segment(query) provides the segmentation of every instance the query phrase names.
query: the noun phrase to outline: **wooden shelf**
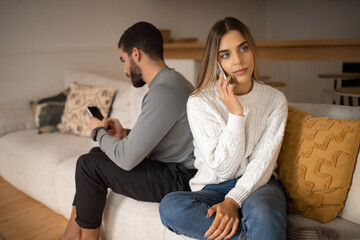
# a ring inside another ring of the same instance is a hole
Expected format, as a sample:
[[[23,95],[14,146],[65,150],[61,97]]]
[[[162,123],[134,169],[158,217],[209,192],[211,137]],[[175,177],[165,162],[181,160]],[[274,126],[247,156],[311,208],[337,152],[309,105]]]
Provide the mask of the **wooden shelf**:
[[[202,57],[205,46],[205,43],[165,43],[164,46],[164,57],[167,59],[191,59],[200,60]]]
[[[260,60],[298,60],[321,61],[345,61],[360,62],[360,39],[321,39],[317,40],[300,40],[278,41],[256,41],[257,46],[258,56]],[[200,60],[202,56],[205,47],[205,43],[168,43],[164,45],[164,56],[168,59],[189,59]]]

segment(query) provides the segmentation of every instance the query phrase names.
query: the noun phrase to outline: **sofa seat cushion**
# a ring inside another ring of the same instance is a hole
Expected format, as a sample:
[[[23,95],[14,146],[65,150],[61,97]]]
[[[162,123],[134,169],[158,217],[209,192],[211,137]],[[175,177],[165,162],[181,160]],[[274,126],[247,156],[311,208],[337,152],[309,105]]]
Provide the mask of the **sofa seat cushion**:
[[[191,239],[173,233],[163,226],[160,219],[159,210],[159,203],[138,201],[115,193],[113,191],[109,191],[107,202],[103,218],[102,230],[103,234],[106,233],[106,239],[164,239],[168,240],[173,239]],[[116,231],[119,226],[127,231]]]
[[[55,172],[57,164],[66,159],[72,157],[76,157],[88,151],[95,144],[92,140],[72,135],[62,134],[58,132],[42,134],[38,134],[35,128],[30,130],[18,131],[4,135],[0,139],[0,173],[5,179],[20,190],[37,200],[43,203],[55,211],[59,213],[58,200],[56,197],[55,180]]]
[[[287,217],[288,227],[287,231],[290,231],[294,233],[297,231],[297,236],[301,235],[301,231],[307,231],[313,229],[317,227],[322,230],[331,234],[335,231],[338,235],[338,238],[313,238],[316,239],[359,239],[360,233],[360,225],[344,219],[340,217],[335,218],[334,220],[326,224],[322,224],[318,221],[307,218],[299,214],[288,214]],[[288,233],[288,239],[295,239],[290,237]],[[300,238],[295,238],[298,239]],[[305,238],[308,239],[310,238]]]
[[[90,138],[84,138],[68,134],[54,133],[38,134],[36,130],[32,129],[32,130],[19,131],[8,134],[0,138],[0,146],[6,151],[20,157],[26,158],[34,164],[50,165],[54,165],[61,161],[70,157],[80,155],[90,150],[90,148],[96,145]]]
[[[103,220],[101,228],[103,239],[113,240],[120,239],[141,239],[138,234],[142,235],[142,239],[165,239],[167,240],[190,239],[183,236],[177,235],[168,230],[162,225],[158,211],[159,203],[145,202],[135,200],[113,192],[114,191],[109,190],[108,198],[106,204],[106,208],[104,212]],[[77,157],[72,157],[59,163],[56,168],[55,180],[57,199],[62,199],[59,201],[60,213],[69,219],[71,212],[71,204],[72,204],[75,192],[75,179],[74,181]],[[118,231],[119,225],[121,229],[126,229],[126,231]],[[142,232],[138,232],[140,228]]]
[[[127,230],[120,236],[125,239],[134,239],[139,237],[139,228],[143,234],[143,239],[163,239],[163,235],[165,234],[165,228],[161,223],[158,208],[160,203],[138,201],[110,191],[108,195],[104,217],[103,228],[106,233],[116,233],[115,228],[120,226]],[[106,236],[116,240],[115,236]]]
[[[76,163],[79,156],[74,156],[59,163],[56,167],[55,182],[57,199],[59,199],[58,206],[59,204],[60,213],[64,216],[69,219],[71,214],[72,206],[71,208],[75,193],[75,175]],[[87,152],[82,152],[85,153]]]

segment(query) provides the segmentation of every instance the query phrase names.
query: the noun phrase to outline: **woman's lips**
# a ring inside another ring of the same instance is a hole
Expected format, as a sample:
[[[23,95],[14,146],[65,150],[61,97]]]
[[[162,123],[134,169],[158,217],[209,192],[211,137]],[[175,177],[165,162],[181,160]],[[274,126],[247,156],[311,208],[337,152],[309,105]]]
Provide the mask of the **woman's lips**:
[[[243,75],[246,71],[248,69],[238,69],[240,70],[236,70],[234,73],[237,75]]]

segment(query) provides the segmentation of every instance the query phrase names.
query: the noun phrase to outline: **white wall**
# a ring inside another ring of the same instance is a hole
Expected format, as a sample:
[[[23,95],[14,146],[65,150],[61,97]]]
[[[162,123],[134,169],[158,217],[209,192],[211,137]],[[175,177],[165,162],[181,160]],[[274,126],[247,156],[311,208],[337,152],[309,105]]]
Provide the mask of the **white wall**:
[[[119,61],[117,46],[118,39],[124,30],[135,22],[144,20],[151,22],[159,28],[170,28],[172,38],[196,37],[203,43],[210,28],[217,20],[226,16],[238,17],[248,25],[256,40],[320,39],[331,38],[360,38],[360,0],[254,0],[187,0],[179,1],[157,0],[139,0],[135,1],[107,0],[102,1],[92,0],[54,0],[50,1],[44,0],[0,0],[0,104],[12,100],[27,96],[32,96],[51,88],[62,89],[63,72],[70,69],[85,70],[115,78],[123,78],[122,67]],[[299,102],[320,102],[320,94],[323,88],[331,88],[333,82],[317,78],[317,74],[327,72],[340,72],[341,62],[273,61],[260,61],[260,71],[262,75],[269,75],[274,80],[286,82],[287,86],[284,90],[289,100]],[[180,60],[167,60],[167,64],[183,73],[191,82],[195,82],[196,71],[199,62]]]
[[[85,70],[117,78],[123,77],[122,66],[119,61],[117,43],[124,30],[137,21],[149,21],[159,28],[168,28],[172,30],[171,38],[197,37],[201,41],[205,41],[208,31],[215,21],[226,16],[238,17],[248,24],[255,37],[260,39],[265,38],[266,33],[265,24],[265,16],[266,0],[229,0],[225,1],[211,0],[186,0],[178,1],[156,0],[138,0],[134,1],[108,0],[101,1],[93,0],[48,0],[16,0],[0,0],[0,104],[9,101],[22,97],[35,95],[49,88],[62,89],[63,72],[70,69]],[[190,79],[195,77],[193,69],[197,66],[196,62],[185,62],[181,60],[168,60],[169,66],[177,69]],[[189,80],[195,82],[194,78]]]
[[[360,1],[356,0],[293,0],[289,1],[283,0],[268,0],[266,11],[266,40],[321,39],[360,38]],[[321,99],[321,93],[323,89],[331,89],[333,86],[333,80],[320,79],[316,76],[321,73],[334,73],[342,71],[342,62],[310,61],[261,61],[261,73],[271,76],[273,80],[285,82],[287,85],[285,89],[286,94],[289,100],[295,102],[300,102],[319,103]],[[331,99],[327,98],[329,104]]]

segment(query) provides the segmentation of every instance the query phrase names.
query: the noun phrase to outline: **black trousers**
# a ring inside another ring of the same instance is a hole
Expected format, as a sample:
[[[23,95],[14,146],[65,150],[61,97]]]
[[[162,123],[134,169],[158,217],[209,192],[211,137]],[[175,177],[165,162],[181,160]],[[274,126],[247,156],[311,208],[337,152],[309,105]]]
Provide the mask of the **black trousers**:
[[[164,163],[157,161],[148,159],[144,159],[140,164],[130,171],[126,171],[119,167],[114,163],[97,147],[92,149],[89,153],[81,156],[77,161],[75,178],[76,186],[76,192],[73,204],[76,208],[77,217],[76,221],[80,227],[84,228],[93,229],[100,227],[108,189],[109,188],[115,192],[132,198],[137,200],[153,202],[160,202],[163,197],[167,194],[174,191],[190,191],[189,180],[195,175],[196,170],[186,169],[182,164],[176,163]]]

